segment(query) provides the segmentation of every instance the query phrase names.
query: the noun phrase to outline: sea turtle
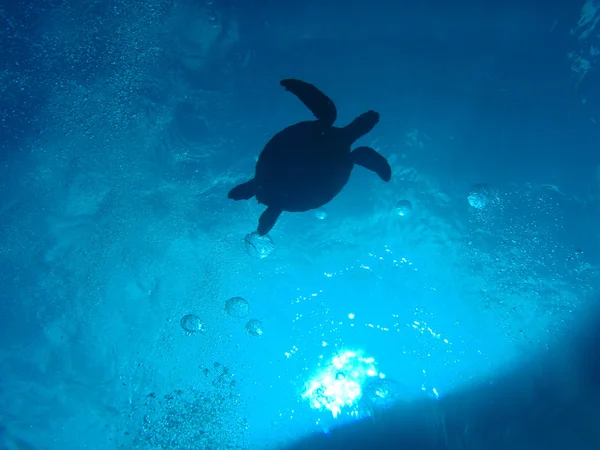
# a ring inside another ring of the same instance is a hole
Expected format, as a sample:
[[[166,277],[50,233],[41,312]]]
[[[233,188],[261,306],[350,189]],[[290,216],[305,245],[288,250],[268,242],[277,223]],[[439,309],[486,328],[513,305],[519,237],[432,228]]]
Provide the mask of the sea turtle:
[[[385,158],[370,147],[362,146],[351,151],[351,146],[356,140],[370,131],[379,122],[379,114],[373,110],[363,113],[343,128],[333,127],[337,114],[336,106],[328,97],[312,84],[296,79],[284,79],[280,83],[286,90],[296,95],[313,114],[317,120],[301,122],[290,126],[279,132],[268,142],[260,155],[256,165],[254,178],[231,189],[227,197],[234,200],[247,200],[255,196],[258,202],[268,207],[259,218],[257,231],[260,236],[267,234],[273,227],[282,211],[301,212],[318,208],[326,204],[340,192],[347,182],[355,164],[373,171],[384,181],[390,181],[392,172],[390,165]]]

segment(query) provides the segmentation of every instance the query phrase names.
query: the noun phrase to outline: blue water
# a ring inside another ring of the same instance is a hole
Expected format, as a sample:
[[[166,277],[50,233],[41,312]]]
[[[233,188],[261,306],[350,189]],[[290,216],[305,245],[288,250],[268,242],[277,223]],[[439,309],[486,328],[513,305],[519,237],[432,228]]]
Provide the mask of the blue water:
[[[380,413],[416,418],[424,411],[444,411],[444,424],[422,432],[441,439],[427,448],[549,448],[549,441],[562,445],[577,434],[577,448],[597,448],[598,433],[584,421],[598,411],[596,398],[566,389],[572,379],[586,387],[585,364],[571,361],[565,348],[590,320],[600,284],[600,165],[598,113],[599,5],[593,0],[540,6],[533,2],[382,2],[287,2],[224,0],[42,1],[0,2],[0,437],[0,449],[153,449],[280,448],[311,435],[334,435],[339,427],[376,423]],[[344,190],[322,210],[282,215],[265,241],[251,235],[264,208],[255,201],[232,202],[226,192],[252,175],[255,162],[267,140],[283,127],[312,117],[304,105],[278,85],[282,78],[297,78],[313,83],[337,103],[339,127],[371,108],[382,115],[379,125],[355,144],[372,146],[389,160],[394,176],[387,184],[365,169],[356,168]],[[251,308],[243,318],[227,312],[226,300],[242,296]],[[492,408],[513,395],[529,401],[516,419],[509,418],[514,405]],[[547,411],[579,404],[577,426]],[[538,377],[552,384],[552,409],[537,395]],[[180,319],[193,313],[197,331],[184,330]],[[413,208],[402,217],[395,205],[407,199]],[[334,357],[354,355],[343,368],[335,367]],[[513,424],[536,420],[529,434]],[[375,386],[393,386],[393,390],[377,398]],[[549,427],[562,437],[553,439],[542,436]],[[561,366],[561,376],[539,376]],[[474,410],[474,397],[489,410]],[[448,434],[449,424],[462,432]]]

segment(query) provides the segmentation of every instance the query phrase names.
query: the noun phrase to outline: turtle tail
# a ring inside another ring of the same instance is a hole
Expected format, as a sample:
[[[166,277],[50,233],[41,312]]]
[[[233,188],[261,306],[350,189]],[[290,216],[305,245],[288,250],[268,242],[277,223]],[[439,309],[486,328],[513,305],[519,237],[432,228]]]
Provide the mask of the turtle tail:
[[[380,114],[376,112],[371,110],[362,114],[355,119],[343,129],[345,132],[350,143],[351,144],[363,136],[370,132],[379,121]]]

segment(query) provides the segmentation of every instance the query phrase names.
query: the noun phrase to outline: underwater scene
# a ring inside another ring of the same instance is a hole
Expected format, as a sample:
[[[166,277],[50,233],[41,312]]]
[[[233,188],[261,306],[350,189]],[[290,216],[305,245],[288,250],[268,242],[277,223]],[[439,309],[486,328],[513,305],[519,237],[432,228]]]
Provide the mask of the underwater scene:
[[[0,450],[316,449],[597,450],[600,446],[600,75],[600,0],[537,2],[333,0],[1,0],[0,17]]]

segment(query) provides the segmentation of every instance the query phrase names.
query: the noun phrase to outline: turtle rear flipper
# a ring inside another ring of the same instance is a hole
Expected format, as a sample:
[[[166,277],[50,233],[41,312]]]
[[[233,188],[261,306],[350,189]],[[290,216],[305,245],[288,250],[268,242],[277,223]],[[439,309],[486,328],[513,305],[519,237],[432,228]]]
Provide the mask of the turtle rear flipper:
[[[297,96],[313,114],[318,119],[328,126],[332,126],[337,118],[337,112],[336,107],[332,100],[312,84],[296,79],[285,79],[280,81],[280,85],[290,92]]]
[[[392,173],[391,168],[386,158],[370,147],[361,146],[351,152],[355,164],[356,164],[366,168],[376,173],[384,181],[390,181]]]
[[[228,194],[228,198],[234,200],[246,200],[250,199],[255,196],[255,183],[253,179],[241,184],[231,189]]]
[[[273,227],[283,210],[275,208],[269,207],[260,215],[257,231],[260,236],[266,235]]]

